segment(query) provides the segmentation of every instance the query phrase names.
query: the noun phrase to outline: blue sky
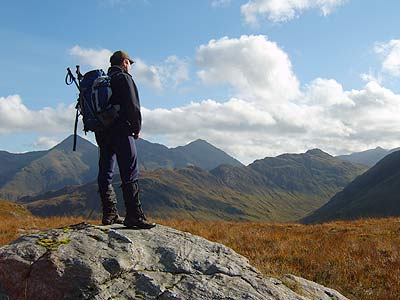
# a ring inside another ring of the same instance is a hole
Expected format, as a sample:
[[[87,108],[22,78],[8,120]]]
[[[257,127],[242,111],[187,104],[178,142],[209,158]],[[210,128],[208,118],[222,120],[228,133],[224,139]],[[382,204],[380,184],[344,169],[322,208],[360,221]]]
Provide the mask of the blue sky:
[[[256,159],[288,152],[302,152],[316,147],[335,155],[377,147],[393,148],[399,146],[400,121],[400,37],[398,33],[400,2],[392,0],[381,2],[369,0],[294,0],[290,1],[270,0],[169,0],[15,1],[3,2],[0,14],[0,62],[3,70],[0,74],[0,149],[15,152],[47,149],[72,133],[76,88],[64,84],[66,68],[80,64],[83,71],[106,66],[111,52],[122,48],[137,60],[132,72],[139,89],[144,119],[142,136],[149,141],[162,143],[172,147],[182,145],[198,138],[206,140],[246,163]],[[93,141],[93,134],[86,137]]]

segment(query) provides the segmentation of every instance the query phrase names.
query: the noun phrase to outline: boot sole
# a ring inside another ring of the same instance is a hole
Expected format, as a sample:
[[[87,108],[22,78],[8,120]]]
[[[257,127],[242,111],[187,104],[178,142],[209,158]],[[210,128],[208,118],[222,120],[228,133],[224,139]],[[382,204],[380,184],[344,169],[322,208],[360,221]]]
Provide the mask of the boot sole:
[[[124,226],[130,229],[150,229],[155,227],[157,225],[155,224],[150,224],[146,225],[142,224],[124,224]]]

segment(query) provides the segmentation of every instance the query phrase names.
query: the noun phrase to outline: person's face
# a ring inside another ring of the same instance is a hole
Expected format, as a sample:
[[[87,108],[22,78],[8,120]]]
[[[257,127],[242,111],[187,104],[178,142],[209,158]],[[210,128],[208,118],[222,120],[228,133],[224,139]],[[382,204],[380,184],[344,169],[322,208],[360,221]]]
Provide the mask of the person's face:
[[[124,59],[122,64],[122,68],[127,72],[130,73],[131,69],[131,64],[129,60],[128,59]]]

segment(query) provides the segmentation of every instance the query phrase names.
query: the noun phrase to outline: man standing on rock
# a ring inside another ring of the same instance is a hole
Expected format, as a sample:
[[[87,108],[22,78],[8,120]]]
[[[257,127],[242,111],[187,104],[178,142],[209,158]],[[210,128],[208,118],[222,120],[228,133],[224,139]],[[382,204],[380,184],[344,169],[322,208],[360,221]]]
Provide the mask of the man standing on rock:
[[[114,223],[123,224],[129,228],[149,229],[155,226],[156,224],[148,222],[142,210],[139,198],[138,171],[138,164],[135,140],[139,138],[139,134],[141,129],[141,115],[139,98],[137,88],[131,75],[130,76],[131,66],[134,62],[126,52],[121,50],[115,52],[110,58],[110,62],[111,66],[108,71],[108,74],[111,78],[111,83],[112,95],[110,100],[112,104],[119,107],[119,116],[112,125],[103,131],[95,133],[97,143],[100,149],[98,183],[99,191],[103,209],[102,225],[109,225]],[[116,160],[117,160],[121,176],[123,197],[126,209],[126,216],[124,220],[119,217],[116,206],[117,200],[112,184],[112,180]]]

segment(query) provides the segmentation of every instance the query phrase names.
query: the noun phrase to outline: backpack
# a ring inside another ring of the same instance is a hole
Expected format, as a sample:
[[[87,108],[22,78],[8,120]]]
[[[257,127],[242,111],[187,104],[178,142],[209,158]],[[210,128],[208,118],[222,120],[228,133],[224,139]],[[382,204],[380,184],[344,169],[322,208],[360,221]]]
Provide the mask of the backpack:
[[[65,81],[67,85],[75,84],[79,91],[79,97],[76,106],[76,113],[74,131],[74,138],[73,151],[76,151],[76,141],[78,118],[82,114],[85,135],[89,131],[96,132],[104,130],[108,127],[118,118],[119,114],[120,106],[110,103],[110,99],[112,94],[111,85],[111,77],[118,73],[111,74],[109,77],[102,69],[93,70],[88,72],[83,75],[80,72],[79,66],[76,66],[77,80],[73,75],[69,67],[67,70],[67,75]]]
[[[118,114],[120,107],[109,102],[112,94],[111,85],[111,77],[106,74],[102,69],[90,71],[84,74],[80,83],[80,93],[78,101],[79,102],[80,112],[83,118],[84,130],[86,132],[90,131],[95,132],[102,131],[112,124],[119,114]]]

